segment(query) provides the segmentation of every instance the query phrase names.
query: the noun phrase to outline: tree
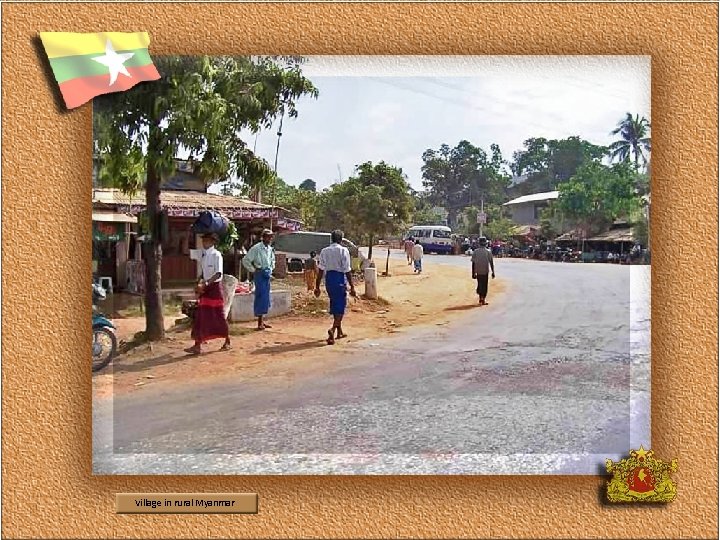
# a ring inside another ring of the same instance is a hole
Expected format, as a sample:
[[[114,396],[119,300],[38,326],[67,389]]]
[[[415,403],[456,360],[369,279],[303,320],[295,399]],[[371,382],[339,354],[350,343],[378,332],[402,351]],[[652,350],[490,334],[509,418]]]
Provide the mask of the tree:
[[[504,164],[498,145],[492,145],[490,156],[483,150],[464,140],[452,149],[444,143],[438,150],[427,149],[422,157],[424,163],[422,167],[423,184],[429,195],[431,202],[447,209],[449,225],[453,227],[457,225],[457,218],[463,208],[477,204],[483,199],[487,202],[500,202],[504,198],[509,179],[503,171]]]
[[[141,84],[126,92],[105,95],[94,99],[94,125],[95,149],[100,158],[100,176],[129,195],[145,188],[149,231],[149,239],[146,244],[146,335],[151,341],[164,337],[161,285],[162,240],[159,236],[161,211],[160,192],[161,177],[174,168],[174,160],[180,152],[187,152],[195,168],[194,173],[208,184],[240,177],[245,184],[256,187],[267,183],[272,177],[268,164],[253,154],[240,136],[240,130],[247,129],[256,132],[263,127],[269,128],[275,118],[283,114],[297,117],[296,100],[303,95],[317,96],[317,90],[301,71],[302,58],[294,57],[156,57],[155,64],[162,76],[160,80]]]
[[[510,239],[514,233],[517,225],[511,220],[505,217],[501,217],[491,221],[486,225],[484,226],[483,233],[485,236],[491,240],[497,240],[506,241]]]
[[[550,203],[550,205],[542,210],[540,217],[540,230],[541,236],[547,240],[552,240],[558,236],[561,232],[562,226],[559,222],[558,215],[559,213],[553,203]]]
[[[308,178],[301,183],[299,187],[300,190],[315,192],[317,191],[317,186],[315,181],[311,179]]]
[[[372,250],[374,241],[383,236],[395,233],[409,221],[415,204],[410,187],[401,169],[391,166],[383,161],[375,165],[370,161],[356,167],[356,176],[334,186],[322,194],[320,207],[318,211],[322,216],[321,222],[324,229],[329,230],[341,227],[347,235],[362,240],[367,239],[369,249],[368,258],[372,258]]]
[[[478,207],[474,206],[471,206],[464,209],[462,213],[462,217],[463,225],[461,228],[461,232],[468,235],[479,234],[479,223],[477,223],[477,217],[480,211]]]
[[[413,193],[414,202],[415,206],[411,221],[413,225],[438,225],[442,223],[442,220],[434,210],[432,206],[425,197],[417,193]]]
[[[275,184],[275,205],[289,211],[297,216],[302,221],[306,228],[313,229],[316,224],[316,218],[318,203],[318,194],[313,191],[309,191],[286,184],[282,179],[278,177],[274,180]]]
[[[637,209],[640,204],[640,199],[635,191],[636,175],[626,162],[614,165],[609,167],[599,163],[592,162],[584,165],[570,181],[560,186],[556,207],[565,217],[573,220],[582,228],[586,235],[602,230],[620,216],[627,216]]]
[[[631,113],[627,113],[625,118],[619,122],[618,127],[611,132],[612,135],[620,135],[620,139],[610,145],[611,157],[620,161],[627,161],[632,156],[636,172],[640,170],[640,161],[645,167],[648,163],[651,146],[650,130],[651,126],[648,120],[644,117],[640,118],[638,114],[633,117]]]
[[[643,247],[648,247],[649,239],[649,229],[647,220],[643,217],[634,224],[633,231],[635,237],[635,241]]]
[[[569,180],[582,165],[591,161],[600,162],[607,154],[607,148],[593,144],[576,136],[560,140],[549,140],[542,138],[531,138],[524,142],[525,149],[514,153],[511,168],[516,175],[528,175],[527,181],[514,188],[517,196],[555,190],[560,184]]]

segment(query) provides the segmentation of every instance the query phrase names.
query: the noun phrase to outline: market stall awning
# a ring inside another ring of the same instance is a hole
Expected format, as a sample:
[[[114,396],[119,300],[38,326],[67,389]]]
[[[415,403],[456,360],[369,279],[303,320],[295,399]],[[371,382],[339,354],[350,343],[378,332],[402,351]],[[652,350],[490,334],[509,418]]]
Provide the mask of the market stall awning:
[[[557,242],[567,242],[578,241],[583,239],[583,232],[580,230],[571,230],[559,236],[554,240]]]
[[[523,225],[519,226],[514,227],[512,235],[518,237],[523,237],[534,234],[541,229],[539,226],[527,225]]]
[[[123,213],[112,212],[94,211],[92,214],[92,221],[98,222],[115,223],[137,223],[137,217]]]
[[[160,197],[162,206],[170,217],[196,218],[200,213],[206,210],[214,210],[233,220],[248,221],[267,219],[272,218],[277,226],[284,229],[295,231],[301,228],[302,222],[291,217],[288,210],[281,207],[262,204],[243,198],[196,191],[168,191],[161,191]],[[93,203],[97,211],[108,206],[114,207],[120,213],[125,212],[136,215],[145,209],[145,192],[139,191],[132,198],[115,189],[95,189],[93,193]]]
[[[628,242],[635,242],[635,237],[632,228],[620,228],[616,229],[612,229],[606,232],[587,239],[587,241],[594,242],[607,242],[611,243]]]

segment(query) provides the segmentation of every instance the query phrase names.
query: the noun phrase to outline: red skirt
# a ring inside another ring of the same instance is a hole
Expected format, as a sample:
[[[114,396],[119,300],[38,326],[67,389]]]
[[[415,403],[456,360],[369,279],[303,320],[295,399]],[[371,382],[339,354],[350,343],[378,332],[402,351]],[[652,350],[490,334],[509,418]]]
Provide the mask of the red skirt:
[[[199,297],[197,312],[196,310],[191,337],[197,342],[205,343],[210,340],[217,339],[226,339],[229,335],[229,329],[227,321],[224,314],[224,302],[219,282],[215,282],[207,287],[203,294]]]

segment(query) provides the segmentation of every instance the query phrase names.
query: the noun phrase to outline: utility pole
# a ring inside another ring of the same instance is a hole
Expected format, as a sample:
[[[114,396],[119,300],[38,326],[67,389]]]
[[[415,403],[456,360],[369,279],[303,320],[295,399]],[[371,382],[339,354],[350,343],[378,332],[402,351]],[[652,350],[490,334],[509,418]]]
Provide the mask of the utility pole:
[[[272,201],[270,213],[270,230],[272,230],[273,220],[273,213],[275,209],[276,196],[277,184],[277,169],[279,150],[282,133],[282,129],[285,109],[283,105],[279,127],[277,134],[278,140],[277,138],[276,152],[274,164],[274,168],[273,189]]]
[[[484,210],[484,196],[481,196],[481,205],[480,214],[481,212],[482,219],[479,225],[479,234],[481,238],[483,235],[483,222],[485,221]]]

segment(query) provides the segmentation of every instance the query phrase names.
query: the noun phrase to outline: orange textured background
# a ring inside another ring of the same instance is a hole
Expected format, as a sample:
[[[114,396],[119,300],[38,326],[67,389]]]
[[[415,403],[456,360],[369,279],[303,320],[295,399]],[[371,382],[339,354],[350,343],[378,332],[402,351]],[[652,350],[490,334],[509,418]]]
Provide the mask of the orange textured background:
[[[13,538],[361,537],[515,537],[712,538],[717,532],[717,380],[717,265],[718,7],[714,4],[204,4],[40,4],[3,4],[2,122],[3,330],[2,409],[3,537]],[[607,507],[599,503],[604,478],[594,477],[99,477],[91,476],[91,390],[87,336],[91,300],[85,292],[91,269],[91,106],[65,114],[56,106],[56,84],[49,79],[42,50],[33,41],[38,31],[149,31],[152,54],[290,53],[305,54],[652,54],[653,191],[652,422],[653,448],[660,458],[679,457],[678,500],[665,507]],[[115,515],[116,492],[203,492],[259,492],[261,513],[253,516],[163,515]],[[51,275],[27,288],[28,271]]]

